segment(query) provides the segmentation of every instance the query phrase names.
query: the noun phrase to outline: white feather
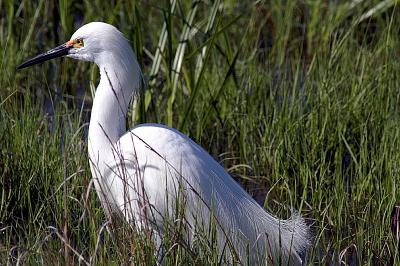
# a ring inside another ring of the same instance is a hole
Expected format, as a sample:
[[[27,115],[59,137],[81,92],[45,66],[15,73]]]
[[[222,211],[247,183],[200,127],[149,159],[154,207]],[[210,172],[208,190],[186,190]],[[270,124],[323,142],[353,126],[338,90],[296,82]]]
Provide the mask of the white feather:
[[[255,202],[208,153],[189,138],[176,130],[159,124],[146,124],[137,126],[125,133],[125,119],[131,95],[139,90],[142,77],[141,70],[128,42],[116,28],[104,23],[94,22],[81,27],[71,38],[83,38],[84,47],[71,52],[70,57],[94,62],[100,67],[101,78],[94,100],[89,130],[89,153],[92,174],[95,181],[97,192],[107,214],[117,213],[122,215],[130,222],[134,222],[140,227],[150,222],[161,236],[164,232],[165,217],[174,218],[174,207],[181,191],[184,196],[185,217],[188,224],[190,239],[194,241],[197,228],[210,229],[210,217],[215,220],[219,247],[221,253],[227,240],[236,252],[227,251],[229,256],[236,256],[245,263],[249,252],[251,264],[284,264],[301,265],[301,254],[310,244],[308,228],[301,217],[296,214],[289,220],[280,220],[271,215]]]

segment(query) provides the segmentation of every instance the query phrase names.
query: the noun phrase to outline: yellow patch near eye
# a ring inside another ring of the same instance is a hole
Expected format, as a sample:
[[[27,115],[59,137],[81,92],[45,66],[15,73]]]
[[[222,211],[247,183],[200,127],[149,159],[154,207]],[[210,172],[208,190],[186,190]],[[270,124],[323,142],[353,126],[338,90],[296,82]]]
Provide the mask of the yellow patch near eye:
[[[73,41],[73,47],[76,48],[80,48],[84,46],[83,40],[81,39],[77,39]]]

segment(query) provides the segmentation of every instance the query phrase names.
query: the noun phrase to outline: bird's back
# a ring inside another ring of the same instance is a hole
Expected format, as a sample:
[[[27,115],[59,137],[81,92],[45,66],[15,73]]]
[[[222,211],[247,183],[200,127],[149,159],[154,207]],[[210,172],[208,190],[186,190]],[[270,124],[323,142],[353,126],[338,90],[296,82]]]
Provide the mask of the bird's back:
[[[210,221],[215,226],[220,247],[226,244],[233,246],[239,258],[245,258],[250,250],[252,261],[269,259],[265,256],[281,252],[283,258],[292,253],[291,264],[298,261],[298,254],[307,242],[307,231],[292,234],[296,225],[296,230],[305,228],[301,218],[285,221],[272,217],[247,194],[215,160],[198,145],[189,138],[178,131],[163,125],[155,124],[143,124],[134,128],[122,136],[118,143],[114,145],[113,152],[107,161],[108,167],[104,170],[103,187],[109,191],[105,194],[113,196],[107,198],[113,208],[121,211],[125,218],[142,226],[144,221],[152,220],[156,226],[162,229],[165,222],[165,217],[175,219],[177,202],[184,205],[186,221],[191,235],[197,230],[209,231]],[[287,239],[291,239],[289,244]]]

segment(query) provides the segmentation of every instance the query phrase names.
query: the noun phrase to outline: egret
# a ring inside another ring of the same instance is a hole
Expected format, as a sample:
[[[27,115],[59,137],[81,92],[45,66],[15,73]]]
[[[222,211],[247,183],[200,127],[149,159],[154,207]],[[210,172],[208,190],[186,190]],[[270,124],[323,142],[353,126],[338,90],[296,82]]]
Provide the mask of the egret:
[[[114,26],[100,22],[91,22],[78,29],[67,42],[27,61],[16,68],[21,69],[51,59],[64,56],[71,58],[95,63],[100,69],[100,80],[96,90],[92,108],[88,136],[88,151],[91,171],[97,193],[103,208],[108,216],[118,215],[130,223],[134,223],[137,230],[143,230],[148,223],[160,238],[166,231],[165,220],[175,217],[175,204],[183,194],[184,217],[188,227],[189,242],[196,238],[196,228],[203,226],[207,231],[214,223],[220,255],[231,246],[230,256],[253,265],[263,264],[302,265],[302,256],[310,244],[309,229],[300,215],[294,213],[290,219],[284,220],[279,219],[270,214],[254,200],[205,150],[188,137],[175,129],[159,124],[144,124],[136,126],[126,132],[126,118],[131,98],[136,99],[142,83],[142,74],[141,69],[127,39]]]

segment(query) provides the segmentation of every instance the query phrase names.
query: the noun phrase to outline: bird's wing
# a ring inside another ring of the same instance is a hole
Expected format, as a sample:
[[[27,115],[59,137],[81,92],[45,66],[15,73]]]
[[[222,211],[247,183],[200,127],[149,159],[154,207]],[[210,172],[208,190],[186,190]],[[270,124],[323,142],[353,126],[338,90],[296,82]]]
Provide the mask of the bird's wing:
[[[241,255],[258,244],[260,251],[270,250],[269,253],[278,246],[285,246],[283,253],[297,255],[296,251],[306,244],[300,242],[306,239],[307,232],[299,234],[299,242],[293,234],[295,227],[291,226],[292,220],[285,221],[277,219],[270,215],[249,196],[232,178],[207,152],[189,138],[178,131],[159,124],[144,124],[134,128],[121,137],[109,162],[109,171],[105,174],[109,190],[115,203],[128,220],[134,220],[140,224],[144,221],[154,221],[156,226],[163,226],[166,216],[170,219],[177,219],[178,202],[184,203],[185,217],[192,228],[200,223],[208,230],[212,219],[218,230],[218,239],[229,239]],[[301,228],[304,228],[301,218],[295,220]],[[280,243],[280,238],[287,238],[284,243]]]

